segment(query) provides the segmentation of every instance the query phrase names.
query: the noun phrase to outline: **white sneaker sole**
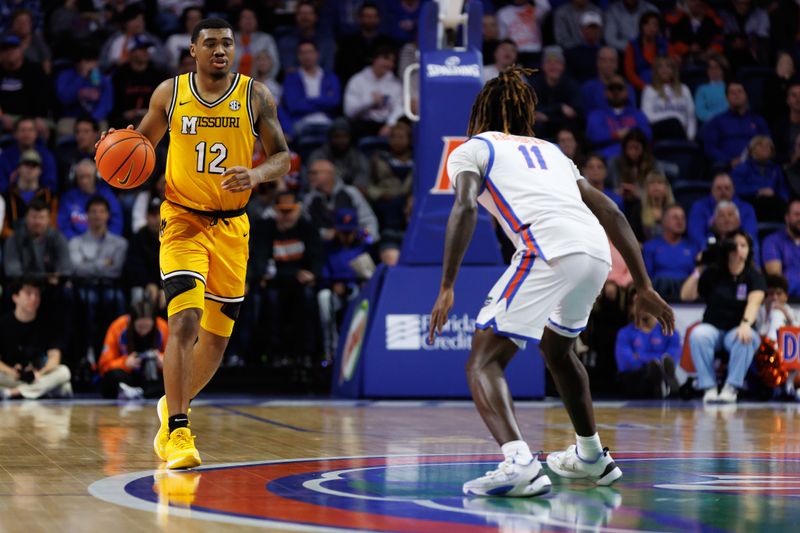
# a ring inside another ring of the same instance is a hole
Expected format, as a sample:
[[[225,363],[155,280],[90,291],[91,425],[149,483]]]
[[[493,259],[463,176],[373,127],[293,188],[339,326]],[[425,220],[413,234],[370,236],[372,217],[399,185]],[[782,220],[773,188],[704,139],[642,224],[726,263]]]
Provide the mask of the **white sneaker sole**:
[[[510,490],[503,492],[498,492],[498,489],[503,489],[502,485],[488,490],[481,490],[480,488],[463,486],[462,489],[464,494],[470,496],[497,497],[532,497],[548,493],[551,489],[552,483],[545,471],[541,469],[535,478],[528,483],[520,486],[513,486]]]
[[[564,470],[557,466],[554,455],[550,454],[547,458],[547,465],[552,471],[561,477],[572,479],[582,479],[591,478],[598,486],[609,486],[622,477],[622,473],[613,460],[608,464],[602,474],[598,478],[588,473],[581,473]]]

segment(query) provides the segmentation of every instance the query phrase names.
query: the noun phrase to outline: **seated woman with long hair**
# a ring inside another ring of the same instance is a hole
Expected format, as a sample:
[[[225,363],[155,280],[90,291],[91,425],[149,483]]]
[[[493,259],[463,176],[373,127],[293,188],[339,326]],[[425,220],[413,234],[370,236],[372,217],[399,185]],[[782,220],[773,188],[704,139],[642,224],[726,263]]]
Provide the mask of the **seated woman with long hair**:
[[[654,139],[686,139],[693,140],[696,134],[697,126],[693,97],[688,87],[680,82],[678,69],[674,60],[667,57],[659,57],[653,62],[652,81],[643,90],[641,102],[641,110],[647,117],[651,125]]]

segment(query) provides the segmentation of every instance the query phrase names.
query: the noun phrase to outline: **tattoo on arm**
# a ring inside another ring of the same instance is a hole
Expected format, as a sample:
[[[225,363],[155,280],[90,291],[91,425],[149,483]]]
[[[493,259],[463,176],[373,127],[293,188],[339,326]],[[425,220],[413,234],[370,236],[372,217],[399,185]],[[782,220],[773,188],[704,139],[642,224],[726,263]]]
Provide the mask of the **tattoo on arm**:
[[[289,171],[289,150],[277,116],[277,108],[274,99],[267,88],[262,83],[254,82],[253,87],[253,96],[255,100],[257,112],[256,121],[256,128],[259,133],[262,145],[267,155],[267,160],[256,168],[261,173],[262,181],[271,181],[282,177]]]

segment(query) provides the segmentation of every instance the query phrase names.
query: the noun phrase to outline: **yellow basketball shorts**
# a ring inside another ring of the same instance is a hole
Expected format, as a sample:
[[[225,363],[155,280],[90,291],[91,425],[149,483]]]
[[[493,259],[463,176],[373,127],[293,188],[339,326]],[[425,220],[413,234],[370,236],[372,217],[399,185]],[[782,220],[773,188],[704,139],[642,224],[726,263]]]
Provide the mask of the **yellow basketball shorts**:
[[[184,309],[195,308],[202,310],[201,328],[225,338],[230,336],[245,293],[245,282],[249,250],[248,246],[249,220],[246,214],[234,218],[216,219],[191,212],[166,200],[161,204],[160,255],[160,266],[162,282],[168,304],[168,315],[171,316]]]

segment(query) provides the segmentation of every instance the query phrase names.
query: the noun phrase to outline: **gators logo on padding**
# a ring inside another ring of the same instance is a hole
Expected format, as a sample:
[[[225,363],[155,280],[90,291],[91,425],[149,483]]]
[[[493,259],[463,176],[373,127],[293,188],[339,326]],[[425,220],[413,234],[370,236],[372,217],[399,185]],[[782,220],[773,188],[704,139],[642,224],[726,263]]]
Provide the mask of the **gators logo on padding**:
[[[442,138],[443,144],[439,167],[436,180],[434,186],[429,193],[434,194],[453,194],[453,190],[451,186],[451,181],[447,171],[447,161],[451,152],[466,141],[469,137],[457,136],[447,136]]]

